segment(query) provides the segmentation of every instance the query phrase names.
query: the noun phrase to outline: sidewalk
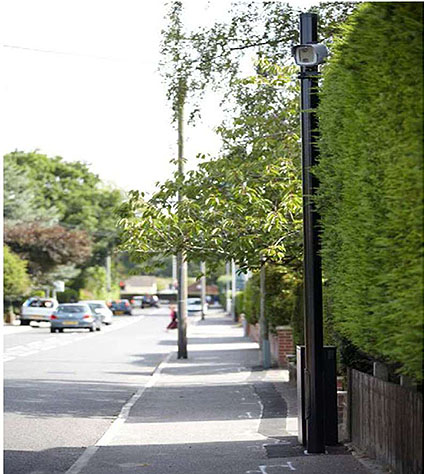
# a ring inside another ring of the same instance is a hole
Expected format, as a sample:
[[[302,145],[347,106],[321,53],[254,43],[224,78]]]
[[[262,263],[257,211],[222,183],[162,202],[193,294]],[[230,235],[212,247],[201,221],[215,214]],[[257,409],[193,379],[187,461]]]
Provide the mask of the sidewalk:
[[[303,448],[297,443],[296,389],[289,384],[287,370],[272,369],[267,371],[260,370],[258,345],[243,336],[243,331],[222,313],[212,313],[204,320],[188,328],[188,360],[177,360],[175,351],[160,365],[147,387],[139,390],[124,408],[119,417],[94,447],[89,447],[67,474],[108,474],[133,473],[160,474],[164,473],[183,474],[191,473],[210,474],[276,474],[290,471],[319,474],[366,474],[370,472],[342,447],[333,448],[330,455],[305,455]]]

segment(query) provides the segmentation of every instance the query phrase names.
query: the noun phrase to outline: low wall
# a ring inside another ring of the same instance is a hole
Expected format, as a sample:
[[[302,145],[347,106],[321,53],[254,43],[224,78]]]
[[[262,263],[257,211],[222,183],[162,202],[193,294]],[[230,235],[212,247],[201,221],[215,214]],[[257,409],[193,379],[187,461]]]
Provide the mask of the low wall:
[[[293,340],[292,328],[289,326],[280,326],[276,328],[276,334],[269,333],[270,348],[272,361],[280,367],[287,368],[288,366],[288,356],[294,355],[295,351]],[[260,343],[260,329],[258,324],[254,325],[249,324],[247,327],[247,335],[254,341]]]

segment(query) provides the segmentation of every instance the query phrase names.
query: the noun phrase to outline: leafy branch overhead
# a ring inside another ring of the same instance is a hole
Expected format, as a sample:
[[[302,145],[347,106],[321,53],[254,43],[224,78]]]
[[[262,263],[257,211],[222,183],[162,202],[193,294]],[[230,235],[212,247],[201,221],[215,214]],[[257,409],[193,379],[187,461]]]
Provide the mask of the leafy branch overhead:
[[[291,45],[298,42],[298,26],[300,9],[287,3],[277,2],[233,2],[229,7],[227,18],[222,21],[216,21],[210,26],[199,27],[194,31],[187,31],[184,26],[184,12],[182,0],[170,1],[167,19],[168,25],[162,32],[160,71],[167,85],[167,98],[171,101],[175,120],[179,98],[184,84],[184,95],[190,102],[189,121],[193,121],[200,113],[200,102],[207,89],[221,90],[226,98],[232,98],[234,84],[243,74],[247,61],[250,57],[265,58],[274,64],[283,65],[291,61]],[[325,2],[316,7],[312,7],[312,11],[320,9],[321,17],[319,35],[329,41],[340,29],[343,22],[356,6],[351,2]]]
[[[197,104],[207,87],[223,88],[231,99],[227,105],[230,118],[217,128],[223,142],[222,154],[215,158],[203,157],[197,170],[188,172],[184,177],[179,171],[148,200],[139,192],[133,192],[119,210],[122,247],[139,260],[146,260],[157,254],[172,255],[184,250],[189,260],[204,260],[213,266],[218,260],[234,258],[242,269],[258,268],[263,256],[270,261],[299,268],[301,252],[301,188],[299,162],[298,94],[294,67],[281,64],[290,57],[290,44],[296,39],[299,11],[286,4],[270,2],[260,6],[257,2],[233,4],[229,14],[229,21],[221,22],[189,32],[184,29],[182,1],[173,1],[170,5],[167,28],[163,32],[161,71],[168,87],[168,98],[172,104],[176,119],[183,102],[191,101],[191,120],[196,116]],[[242,64],[248,50],[255,52],[255,75],[241,77]],[[335,31],[341,19],[351,7],[343,8],[327,22],[329,36]]]
[[[121,206],[119,226],[122,230],[122,248],[141,260],[146,260],[157,254],[171,255],[181,250],[186,252],[189,260],[203,260],[214,266],[220,259],[234,258],[241,269],[258,269],[262,257],[281,264],[298,262],[300,257],[301,201],[300,172],[298,164],[299,149],[298,138],[296,131],[297,101],[291,81],[293,68],[283,68],[279,70],[274,68],[282,88],[277,93],[269,80],[252,78],[239,82],[236,100],[239,105],[240,113],[229,127],[223,125],[220,130],[224,143],[223,155],[215,159],[202,158],[197,170],[190,171],[183,177],[177,171],[173,179],[166,181],[148,201],[140,192],[132,192],[128,201]],[[180,203],[177,198],[179,192],[185,197]],[[250,143],[250,151],[246,151],[246,143]]]

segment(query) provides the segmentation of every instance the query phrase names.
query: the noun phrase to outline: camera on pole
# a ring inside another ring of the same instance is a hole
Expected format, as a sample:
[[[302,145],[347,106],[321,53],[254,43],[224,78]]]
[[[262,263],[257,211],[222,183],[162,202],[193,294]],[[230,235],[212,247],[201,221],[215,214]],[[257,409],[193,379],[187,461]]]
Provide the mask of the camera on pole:
[[[300,66],[301,94],[301,118],[303,202],[304,289],[305,335],[305,347],[297,346],[298,394],[300,421],[300,442],[305,443],[308,453],[324,453],[326,444],[331,445],[337,442],[336,373],[336,355],[335,348],[325,349],[323,345],[323,314],[322,281],[319,226],[320,217],[314,203],[314,199],[319,183],[316,175],[311,171],[318,162],[319,152],[317,145],[319,133],[317,110],[319,101],[318,92],[319,76],[318,65],[323,63],[328,54],[326,46],[317,42],[317,15],[312,13],[303,13],[300,17],[300,45],[292,47],[292,52],[296,63]]]
[[[328,55],[328,51],[327,47],[323,44],[317,43],[313,43],[309,44],[303,44],[292,47],[292,54],[294,58],[297,65],[309,67],[318,65],[323,63]]]

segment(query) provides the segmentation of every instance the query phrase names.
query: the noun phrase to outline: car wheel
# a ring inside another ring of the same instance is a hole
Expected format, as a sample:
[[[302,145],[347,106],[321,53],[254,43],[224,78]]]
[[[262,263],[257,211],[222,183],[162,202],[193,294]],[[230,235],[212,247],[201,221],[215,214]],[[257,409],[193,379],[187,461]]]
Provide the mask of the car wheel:
[[[21,318],[21,326],[26,326],[30,324],[30,320],[25,320],[27,319],[22,320]]]
[[[50,328],[50,332],[53,333],[57,332],[56,331],[56,329],[54,328]]]
[[[91,326],[89,329],[90,332],[94,332],[95,329],[94,326]]]
[[[96,327],[96,331],[101,331],[101,327],[99,326],[100,327]]]

